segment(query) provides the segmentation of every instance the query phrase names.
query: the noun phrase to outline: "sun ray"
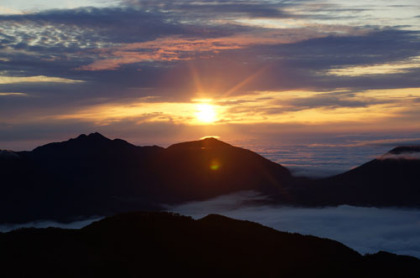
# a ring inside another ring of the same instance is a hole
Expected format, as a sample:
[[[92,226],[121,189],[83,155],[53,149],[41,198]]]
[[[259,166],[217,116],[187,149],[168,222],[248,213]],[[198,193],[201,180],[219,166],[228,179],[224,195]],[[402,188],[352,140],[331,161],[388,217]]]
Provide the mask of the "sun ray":
[[[244,80],[240,82],[227,91],[223,94],[223,97],[227,97],[247,84],[259,76],[263,73],[268,69],[268,66],[265,66],[244,79]]]

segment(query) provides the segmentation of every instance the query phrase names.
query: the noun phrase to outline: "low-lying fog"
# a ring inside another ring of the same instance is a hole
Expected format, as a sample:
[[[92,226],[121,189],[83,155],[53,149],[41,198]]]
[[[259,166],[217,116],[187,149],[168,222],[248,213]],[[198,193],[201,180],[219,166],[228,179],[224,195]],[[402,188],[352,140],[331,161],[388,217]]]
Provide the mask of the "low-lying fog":
[[[18,229],[23,228],[43,228],[54,227],[66,229],[79,229],[84,227],[90,224],[95,221],[97,221],[103,218],[104,217],[94,217],[96,218],[91,218],[73,222],[67,223],[62,223],[54,221],[43,220],[39,221],[30,222],[22,224],[1,224],[0,227],[0,232],[7,232]]]
[[[242,192],[237,194],[222,196],[208,201],[194,202],[176,206],[168,207],[167,210],[198,219],[212,213],[221,214],[232,218],[253,221],[281,231],[294,232],[306,235],[312,235],[336,240],[363,254],[370,253],[375,253],[381,250],[398,254],[414,256],[420,258],[420,209],[394,208],[356,207],[346,205],[337,207],[315,208],[287,207],[283,206],[263,205],[265,197],[253,192]],[[101,218],[98,217],[66,224],[49,221],[43,221],[27,223],[23,225],[0,225],[0,232],[5,232],[24,227],[35,227],[39,228],[54,227],[77,229],[83,227]]]
[[[398,254],[415,256],[420,258],[420,210],[403,208],[384,208],[344,206],[320,208],[309,208],[257,205],[252,205],[253,201],[261,201],[264,197],[252,192],[243,192],[238,194],[219,197],[211,200],[200,202],[195,202],[167,208],[168,210],[196,218],[200,218],[211,213],[221,214],[233,218],[252,221],[268,226],[281,231],[296,232],[302,234],[334,239],[346,245],[363,254],[376,252],[382,250]]]

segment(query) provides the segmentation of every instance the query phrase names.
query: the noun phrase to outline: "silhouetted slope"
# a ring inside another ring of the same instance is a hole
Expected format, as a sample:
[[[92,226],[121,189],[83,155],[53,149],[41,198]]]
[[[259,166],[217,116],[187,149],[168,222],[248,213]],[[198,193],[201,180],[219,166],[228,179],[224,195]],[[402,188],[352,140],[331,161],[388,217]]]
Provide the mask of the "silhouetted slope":
[[[364,257],[343,245],[331,240],[280,232],[251,222],[235,220],[217,215],[211,215],[196,221],[190,218],[166,213],[127,213],[108,218],[92,224],[80,230],[42,229],[24,229],[0,235],[0,258],[2,274],[6,277],[170,277],[381,277],[377,274],[389,274],[382,277],[420,277],[420,261],[414,258],[381,253]]]
[[[289,170],[282,166],[270,161],[251,151],[233,146],[213,138],[208,138],[203,140],[183,143],[172,145],[160,154],[158,161],[160,165],[156,167],[161,174],[157,175],[165,186],[165,190],[174,198],[168,198],[168,201],[177,201],[180,197],[185,200],[191,200],[204,199],[243,190],[256,190],[268,194],[280,194],[289,184],[291,177]]]
[[[420,155],[420,146],[406,146],[395,148],[381,157],[373,160],[342,174],[335,176],[310,182],[306,182],[303,186],[298,187],[301,191],[296,191],[295,195],[306,204],[313,204],[330,205],[341,204],[383,206],[420,206],[420,159],[416,158]]]
[[[40,219],[54,219],[65,221],[79,216],[108,215],[118,212],[142,209],[158,209],[161,203],[172,203],[204,199],[241,190],[256,190],[266,193],[278,193],[282,191],[290,179],[290,174],[287,169],[247,150],[234,147],[215,139],[208,139],[174,145],[166,149],[159,147],[138,147],[119,139],[111,140],[96,132],[63,142],[48,144],[37,148],[30,152],[4,152],[0,160],[0,173],[2,180],[0,187],[0,222],[21,222]]]
[[[411,154],[420,153],[420,146],[412,145],[414,146],[400,146],[395,148],[388,152],[388,154],[392,154],[396,155],[403,154]]]
[[[31,152],[15,152],[20,157],[11,162],[0,159],[2,183],[0,187],[0,222],[19,222],[40,219],[57,219],[64,220],[79,216],[98,215],[103,215],[131,209],[152,208],[153,204],[148,200],[152,196],[149,191],[154,185],[150,167],[150,159],[165,149],[158,147],[137,147],[119,139],[113,140],[108,139],[97,133],[82,135],[74,139],[59,143],[53,143],[37,148]]]
[[[100,215],[111,215],[115,213],[133,210],[158,210],[162,204],[172,204],[195,200],[201,200],[239,191],[252,190],[260,192],[283,204],[317,206],[347,204],[355,205],[394,206],[420,206],[420,147],[416,146],[398,147],[381,157],[345,173],[333,177],[315,180],[292,177],[288,169],[280,165],[270,161],[251,151],[233,146],[213,138],[176,144],[165,149],[157,146],[147,147],[138,147],[119,139],[111,140],[96,132],[63,142],[48,144],[37,148],[30,152],[0,151],[0,223],[11,222],[15,223],[43,219],[53,219],[63,221],[70,221],[77,217]]]

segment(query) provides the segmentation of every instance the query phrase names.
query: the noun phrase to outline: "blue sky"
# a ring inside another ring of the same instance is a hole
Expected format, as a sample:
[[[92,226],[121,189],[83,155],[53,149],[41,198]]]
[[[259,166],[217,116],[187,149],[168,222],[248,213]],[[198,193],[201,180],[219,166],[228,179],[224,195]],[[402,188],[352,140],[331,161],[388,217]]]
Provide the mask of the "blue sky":
[[[208,135],[216,135],[227,141],[250,140],[301,140],[305,138],[328,138],[355,135],[390,138],[417,138],[420,127],[420,4],[416,1],[288,1],[230,1],[226,0],[190,1],[136,0],[116,1],[31,1],[18,0],[0,4],[0,149],[30,149],[41,143],[73,137],[78,134],[99,131],[110,137],[124,138],[138,144],[174,142],[195,139]]]

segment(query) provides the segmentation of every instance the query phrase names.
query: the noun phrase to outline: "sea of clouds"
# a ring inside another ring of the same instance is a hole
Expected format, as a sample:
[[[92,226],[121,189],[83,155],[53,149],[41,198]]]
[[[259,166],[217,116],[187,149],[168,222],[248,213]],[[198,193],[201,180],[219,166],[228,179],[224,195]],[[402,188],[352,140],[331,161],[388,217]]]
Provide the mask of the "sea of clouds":
[[[381,250],[403,255],[410,255],[420,258],[420,209],[394,208],[357,207],[344,205],[336,207],[310,208],[264,205],[258,205],[259,201],[263,201],[264,197],[254,192],[241,192],[241,193],[223,196],[211,200],[200,202],[193,202],[168,208],[168,210],[192,217],[196,219],[203,217],[211,213],[221,214],[232,218],[256,222],[281,231],[294,232],[306,235],[314,235],[320,237],[334,239],[363,254],[370,253],[375,253]]]
[[[63,223],[54,221],[44,220],[30,222],[22,224],[4,224],[0,225],[0,232],[9,232],[17,229],[26,228],[43,228],[54,227],[66,229],[79,229],[84,227],[90,224],[95,221],[97,221],[103,218],[104,217],[95,217],[67,223]]]
[[[266,197],[251,191],[247,191],[219,197],[205,201],[187,203],[175,206],[168,206],[166,210],[199,219],[209,214],[220,214],[232,218],[256,222],[280,231],[293,232],[336,240],[363,254],[374,253],[382,250],[402,255],[409,255],[420,258],[420,209],[396,208],[357,207],[345,205],[335,207],[313,208],[295,207],[275,205],[267,205]],[[55,227],[70,229],[78,229],[88,225],[93,222],[102,219],[97,217],[69,223],[60,223],[52,221],[39,221],[22,224],[6,224],[0,225],[0,232],[8,232],[16,229],[32,227],[38,228]]]

